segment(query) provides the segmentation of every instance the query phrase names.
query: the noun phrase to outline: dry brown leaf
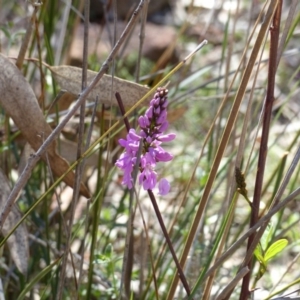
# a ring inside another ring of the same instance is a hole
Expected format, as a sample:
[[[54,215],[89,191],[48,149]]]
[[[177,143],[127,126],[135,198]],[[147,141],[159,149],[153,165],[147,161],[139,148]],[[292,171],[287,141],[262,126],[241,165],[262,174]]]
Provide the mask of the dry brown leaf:
[[[187,110],[187,108],[183,106],[179,107],[177,107],[169,109],[168,112],[168,122],[171,123],[172,123],[180,119],[184,114]]]
[[[27,229],[24,223],[22,223],[7,240],[7,244],[9,249],[10,254],[15,264],[20,272],[25,275],[27,272],[29,256],[29,252],[28,235]],[[18,209],[16,205],[13,205],[12,209],[9,214],[2,228],[2,232],[3,236],[5,236],[10,233],[10,232],[21,218],[21,214]],[[5,203],[11,191],[8,181],[6,177],[0,168],[0,211],[4,208]]]
[[[48,109],[48,115],[52,114],[56,114],[57,111],[61,112],[62,111],[67,110],[70,106],[77,98],[77,96],[65,91],[60,91],[59,93],[51,104],[51,105]]]
[[[27,141],[36,152],[39,149],[43,142],[49,135],[52,131],[50,126],[46,122],[33,91],[31,87],[17,67],[4,56],[0,53],[0,103],[11,117],[24,136]],[[69,165],[66,160],[57,154],[56,149],[56,144],[54,141],[48,148],[47,153],[51,168],[55,174],[55,175],[60,176],[68,169]],[[63,179],[69,186],[73,187],[75,176],[73,172],[69,172]],[[88,190],[82,183],[80,189],[81,194],[87,197],[90,197]],[[46,161],[46,153],[41,157]]]
[[[97,95],[100,103],[111,105],[117,105],[117,102],[115,98],[115,92],[119,92],[122,98],[124,106],[130,107],[140,100],[150,89],[142,85],[115,77],[114,78],[113,83],[111,75],[104,75],[96,86],[88,96],[88,100],[95,101]],[[79,68],[70,66],[54,66],[50,68],[53,76],[61,88],[75,95],[81,94],[82,70],[83,69]],[[97,72],[92,71],[88,70],[87,75],[87,82],[89,85],[97,74]],[[112,83],[113,85],[113,94],[112,91]]]
[[[77,144],[74,142],[69,140],[63,139],[61,139],[60,142],[58,152],[69,161],[72,162],[76,160],[77,150]],[[86,165],[94,167],[97,167],[98,163],[98,152],[92,154],[88,157],[86,157],[85,161]]]

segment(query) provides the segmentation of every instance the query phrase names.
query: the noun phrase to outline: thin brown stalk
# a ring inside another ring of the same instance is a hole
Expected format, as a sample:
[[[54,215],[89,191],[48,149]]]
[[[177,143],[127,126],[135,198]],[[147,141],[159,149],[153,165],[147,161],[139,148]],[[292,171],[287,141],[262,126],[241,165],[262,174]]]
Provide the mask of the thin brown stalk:
[[[135,79],[137,83],[139,82],[140,72],[140,67],[142,56],[142,51],[144,43],[145,35],[145,26],[147,19],[147,14],[148,10],[149,0],[146,0],[145,3],[144,7],[141,13],[141,23],[139,37],[139,46],[138,57],[136,67],[135,73],[136,71],[135,78]]]
[[[206,184],[204,189],[202,198],[199,206],[191,226],[188,236],[180,261],[181,266],[184,266],[193,241],[200,221],[209,199],[210,192],[216,176],[222,158],[230,136],[231,132],[236,120],[241,102],[242,102],[245,91],[259,52],[262,42],[271,22],[274,11],[274,4],[272,1],[267,11],[265,17],[265,22],[262,24],[248,63],[246,68],[240,85],[235,98],[234,103],[232,108],[218,149]],[[178,276],[174,276],[172,284],[167,299],[170,300],[174,298],[174,295],[178,281]],[[229,90],[225,97],[229,94]],[[240,68],[242,60],[239,67]]]
[[[138,205],[142,220],[146,236],[146,239],[149,252],[150,261],[153,274],[153,280],[155,288],[155,295],[157,300],[159,299],[158,287],[157,278],[156,280],[155,270],[154,261],[151,248],[149,234],[148,236],[148,232],[143,214],[142,208],[138,200]],[[143,270],[141,270],[141,273],[143,273]]]
[[[274,103],[274,96],[275,80],[277,65],[277,54],[279,35],[280,22],[281,18],[282,0],[279,0],[274,17],[272,25],[270,29],[270,54],[268,76],[268,83],[266,100],[263,123],[261,143],[259,153],[257,172],[253,199],[250,223],[250,227],[254,226],[258,220],[261,194],[263,182],[266,161],[267,153],[267,149],[270,127],[273,103]],[[252,258],[247,265],[250,271],[243,279],[242,287],[240,295],[240,300],[247,299],[250,293],[249,289],[249,285],[251,276],[252,266]],[[251,235],[248,240],[247,251],[249,249],[254,239],[254,235]]]
[[[229,38],[227,59],[225,69],[225,80],[224,84],[225,90],[228,90],[228,81],[230,70],[231,61],[233,50],[233,37],[235,33],[236,24],[238,19],[240,2],[239,0],[237,3],[236,11],[235,11],[232,31]],[[224,247],[229,234],[232,221],[234,215],[233,210],[230,216],[222,237],[215,259],[216,261],[220,257]],[[235,184],[233,180],[232,181],[232,176],[228,176],[226,184],[227,184],[228,188],[226,189],[227,193],[226,197],[227,201],[224,203],[229,203],[229,200],[236,201],[237,197],[233,197],[235,190]],[[215,279],[216,271],[207,280],[203,294],[203,300],[207,300],[211,298],[210,297],[212,286]],[[232,161],[229,167],[229,174],[233,174],[232,169],[233,171],[234,165],[234,161]],[[235,139],[236,138],[232,137],[231,142],[232,151],[234,151],[235,145]],[[243,147],[244,143],[241,141],[238,146],[241,154]],[[229,208],[225,205],[221,207],[220,214]],[[248,122],[245,117],[244,123],[244,127],[248,128],[247,127]],[[245,141],[245,135],[241,134],[241,140]]]
[[[236,33],[236,27],[238,19],[238,17],[240,13],[240,0],[238,0],[237,3],[236,9],[234,13],[234,18],[231,32],[228,37],[227,52],[227,56],[225,66],[224,91],[228,90],[228,81],[230,77],[229,75],[231,66],[231,63],[233,55],[234,40],[234,36]],[[235,151],[235,145],[237,130],[236,126],[234,126],[233,129],[232,134],[228,148],[229,148],[229,153],[231,153]],[[226,183],[226,191],[225,198],[227,199],[232,199],[230,198],[229,198],[230,192],[231,191],[230,186],[231,186],[233,181],[231,176],[227,176]],[[235,165],[233,160],[229,163],[228,172],[229,174],[233,174],[234,172]],[[222,128],[221,123],[224,117],[224,112],[223,110],[219,119],[218,130],[219,132],[221,128]],[[222,207],[223,211],[227,209],[229,204],[229,200],[225,203],[227,204]],[[217,138],[216,141],[217,143]]]
[[[238,283],[245,275],[249,273],[249,271],[250,271],[248,267],[245,267],[238,272],[238,273],[232,280],[228,285],[219,295],[216,300],[222,300],[228,297],[228,294],[235,288]]]
[[[72,0],[69,0],[65,1],[65,6],[63,12],[63,16],[62,14],[60,29],[56,43],[56,47],[54,62],[55,65],[59,65],[61,58],[64,45],[64,43],[66,36],[66,32],[68,25],[68,21],[69,19],[72,2]],[[74,24],[76,22],[75,20]]]
[[[232,30],[228,38],[227,53],[227,57],[225,67],[224,89],[226,91],[228,88],[228,81],[230,77],[229,76],[230,69],[232,56],[233,53],[234,37],[236,33],[236,25],[239,17],[240,1],[241,0],[238,0],[237,3],[236,9],[234,15],[233,13],[234,18],[232,28]],[[227,13],[230,14],[230,12]]]
[[[134,192],[130,193],[129,216],[127,223],[127,230],[125,244],[125,248],[123,257],[122,276],[121,280],[120,289],[119,299],[121,299],[123,287],[124,284],[124,287],[127,300],[128,299],[130,299],[131,288],[132,272],[134,260],[134,241],[133,230],[134,224],[133,224],[135,216],[136,208],[137,207],[133,207],[133,198]],[[143,215],[142,218],[143,220]]]
[[[123,119],[127,132],[129,132],[130,128],[130,126],[127,116],[125,116],[126,112],[124,107],[123,102],[119,93],[117,91],[115,94],[116,99],[118,103],[118,105],[122,115],[125,118]]]
[[[172,255],[174,261],[176,265],[177,271],[179,273],[177,273],[180,279],[187,294],[188,295],[190,295],[190,289],[183,271],[181,266],[178,260],[171,241],[166,228],[163,220],[158,206],[154,195],[152,191],[153,190],[148,190],[148,194],[152,203],[154,209],[159,222],[159,223],[164,235],[170,251]]]
[[[115,0],[113,0],[113,9],[114,29],[113,27],[114,31],[113,36],[111,40],[112,41],[112,45],[114,46],[116,42],[117,36],[117,24],[118,20],[117,9],[117,1]],[[115,71],[113,67],[112,73],[113,72]],[[142,8],[141,13],[143,10]]]
[[[279,63],[279,62],[284,50],[285,45],[287,36],[288,36],[289,30],[290,30],[294,15],[295,14],[297,5],[300,2],[297,0],[292,0],[292,1],[290,5],[289,13],[287,18],[285,24],[281,37],[279,44],[277,58],[277,68]]]
[[[58,290],[57,294],[56,299],[61,299],[63,291],[68,259],[69,251],[73,262],[72,255],[70,248],[72,236],[72,230],[74,219],[75,211],[78,201],[81,182],[84,164],[84,161],[82,161],[76,166],[75,175],[75,179],[73,188],[73,192],[71,204],[71,211],[68,229],[66,245],[61,267],[60,277]],[[88,56],[88,42],[89,20],[89,14],[90,1],[86,0],[84,8],[84,32],[83,55],[82,78],[82,90],[86,89],[87,83],[87,78]],[[84,140],[85,118],[85,101],[83,101],[80,107],[80,112],[79,131],[78,135],[77,156],[77,160],[81,157],[83,150]],[[90,264],[90,268],[93,268],[93,264]],[[78,286],[76,283],[76,287],[78,290]],[[76,275],[74,278],[76,279]]]
[[[32,5],[34,5],[34,9],[30,18],[26,31],[26,33],[22,42],[22,44],[17,58],[16,65],[19,68],[17,69],[21,69],[23,65],[23,63],[25,56],[32,34],[32,33],[34,27],[36,15],[40,6],[41,6],[41,3],[37,2]]]
[[[215,261],[219,259],[220,258],[224,247],[228,237],[228,235],[230,231],[231,226],[234,215],[234,208],[231,212],[231,215],[230,215],[223,234],[216,256]],[[217,272],[217,270],[215,270],[208,279],[203,293],[203,300],[208,300],[212,297],[210,297],[211,291],[212,286],[215,279],[215,276]],[[235,194],[235,196],[233,200],[231,200],[236,202],[237,198],[237,194]]]
[[[95,102],[91,120],[90,127],[88,132],[86,141],[85,150],[87,150],[90,144],[92,136],[93,127],[95,120],[97,112],[98,100],[99,100],[98,97],[97,97]],[[80,288],[81,280],[82,282],[83,269],[84,255],[85,247],[82,247],[81,255],[80,268],[78,279],[78,285]],[[86,218],[85,225],[85,232],[88,232],[89,220],[89,218]],[[86,210],[86,214],[88,215],[90,203],[92,201],[88,200]],[[83,167],[84,169],[85,162],[85,158],[82,162]],[[83,244],[85,244],[85,239],[87,235],[85,235],[83,239]]]
[[[70,65],[71,59],[71,48],[76,37],[76,32],[80,23],[83,21],[83,15],[80,13],[83,11],[84,5],[85,0],[78,0],[78,6],[76,12],[75,19],[72,25],[72,28],[70,28],[70,34],[66,36],[64,41],[65,45],[63,45],[67,48],[64,52],[64,60],[68,66],[69,63]],[[55,58],[55,63],[59,65],[60,58],[57,54]],[[72,5],[72,0],[70,0],[70,1]],[[64,15],[63,18],[65,17]],[[66,42],[67,39],[67,44]]]
[[[248,105],[246,113],[243,124],[243,126],[241,134],[241,139],[240,139],[236,158],[235,165],[235,169],[240,168],[241,165],[244,152],[245,146],[248,126],[251,115],[251,110],[253,95],[255,88],[256,83],[257,81],[257,77],[259,72],[262,59],[263,51],[261,51],[261,53],[253,81],[252,88],[250,93]],[[253,143],[248,160],[245,167],[245,174],[247,170],[251,159],[252,153],[255,143]],[[237,185],[235,181],[234,180],[231,186],[231,190],[230,199],[233,197],[233,193],[236,191]],[[260,126],[262,117],[261,116],[259,123],[258,121],[257,131],[255,136],[257,136],[259,131]],[[233,291],[232,289],[231,291],[227,291],[227,295],[228,299]],[[267,38],[266,36],[264,44],[265,45]],[[252,203],[250,201],[250,207],[252,207]],[[264,104],[262,110],[264,111]],[[256,141],[255,137],[253,140]],[[217,256],[218,260],[219,256]]]
[[[83,244],[80,254],[80,262],[78,280],[78,284],[77,282],[79,289],[80,289],[82,281],[84,277],[83,274],[84,274],[83,270],[84,258],[84,253],[86,249],[85,244],[86,246],[86,240],[87,234],[85,234],[82,241],[82,246]],[[84,214],[87,216],[89,215],[90,208],[91,204],[91,199],[88,199],[87,202],[85,209],[83,213]],[[89,228],[89,219],[88,217],[85,218],[84,227],[84,232],[87,233]],[[77,296],[77,300],[81,299],[80,298],[80,293],[78,293]],[[70,254],[72,255],[71,252]]]
[[[45,92],[45,78],[42,66],[42,52],[40,35],[39,30],[39,25],[38,20],[35,16],[35,33],[37,46],[38,58],[39,62],[38,63],[38,67],[40,72],[41,84],[41,93],[39,98],[38,101],[43,111],[44,111],[44,107],[45,103],[44,104]]]

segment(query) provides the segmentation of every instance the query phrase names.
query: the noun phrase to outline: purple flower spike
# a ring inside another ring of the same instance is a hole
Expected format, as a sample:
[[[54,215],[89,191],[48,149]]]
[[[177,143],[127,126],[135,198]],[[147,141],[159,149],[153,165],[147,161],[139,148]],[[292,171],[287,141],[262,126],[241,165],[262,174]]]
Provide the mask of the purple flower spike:
[[[137,134],[134,129],[130,129],[126,140],[122,139],[118,140],[120,145],[125,148],[125,151],[116,162],[115,165],[122,170],[124,173],[122,184],[126,185],[131,190],[133,183],[132,173],[136,164],[140,141],[143,143],[142,151],[140,161],[140,166],[139,184],[143,186],[144,190],[150,190],[154,189],[157,183],[157,173],[155,172],[156,162],[166,162],[173,159],[172,155],[161,147],[161,143],[172,141],[176,136],[174,133],[166,134],[162,134],[168,128],[167,113],[167,104],[168,106],[167,96],[168,90],[164,88],[158,88],[153,98],[150,102],[150,105],[145,114],[139,117],[138,122],[141,129],[140,134]],[[164,178],[159,181],[158,187],[160,195],[166,195],[170,189],[170,183]]]

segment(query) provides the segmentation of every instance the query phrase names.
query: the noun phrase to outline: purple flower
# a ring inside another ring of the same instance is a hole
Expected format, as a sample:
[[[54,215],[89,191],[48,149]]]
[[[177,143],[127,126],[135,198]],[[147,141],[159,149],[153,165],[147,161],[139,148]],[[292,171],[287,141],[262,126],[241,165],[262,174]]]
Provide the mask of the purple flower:
[[[161,195],[165,195],[169,192],[170,188],[170,185],[168,181],[164,178],[163,177],[160,181],[158,187],[160,196]]]
[[[167,161],[171,161],[173,159],[173,155],[172,155],[168,152],[163,149],[162,147],[158,146],[158,147],[154,149],[155,153],[155,155],[156,161],[167,162]]]
[[[138,122],[141,130],[138,135],[134,129],[130,129],[126,139],[120,139],[119,144],[126,149],[125,151],[116,162],[115,165],[119,168],[124,171],[124,174],[122,183],[131,189],[133,185],[132,172],[136,163],[140,141],[142,141],[142,150],[139,167],[140,171],[139,180],[139,184],[143,186],[144,190],[153,189],[157,183],[157,173],[155,172],[156,162],[166,162],[173,159],[172,155],[161,147],[162,142],[167,142],[172,141],[175,137],[175,133],[165,134],[162,133],[168,129],[167,112],[167,96],[168,90],[164,88],[158,88],[153,98],[150,102],[150,106],[146,111],[144,115],[139,117]],[[160,180],[158,187],[160,195],[166,195],[170,189],[170,183],[164,178]]]
[[[176,135],[173,133],[169,133],[171,134],[164,135],[160,135],[158,139],[159,141],[164,142],[168,142],[173,140],[174,138],[175,140]]]

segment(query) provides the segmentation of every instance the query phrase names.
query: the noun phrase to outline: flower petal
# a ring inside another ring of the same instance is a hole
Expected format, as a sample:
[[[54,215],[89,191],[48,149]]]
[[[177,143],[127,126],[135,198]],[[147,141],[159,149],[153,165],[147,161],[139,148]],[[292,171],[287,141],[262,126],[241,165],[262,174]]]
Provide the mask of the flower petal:
[[[130,129],[128,134],[127,137],[128,142],[129,140],[132,141],[138,141],[142,138],[136,133],[135,129]]]
[[[140,116],[138,120],[138,122],[141,128],[145,128],[149,126],[150,124],[150,122],[148,118],[144,116]]]
[[[169,133],[171,134],[161,135],[157,138],[157,139],[163,142],[167,142],[171,141],[175,139],[176,135],[175,133]]]
[[[165,195],[169,193],[170,189],[170,185],[168,181],[164,178],[162,178],[159,182],[158,188],[159,190],[159,194],[161,195]]]
[[[173,159],[173,155],[166,151],[161,151],[156,153],[155,157],[157,161],[166,162],[171,161]]]
[[[168,127],[169,123],[166,121],[164,121],[161,125],[159,129],[159,133],[160,131],[161,133],[165,131]]]

